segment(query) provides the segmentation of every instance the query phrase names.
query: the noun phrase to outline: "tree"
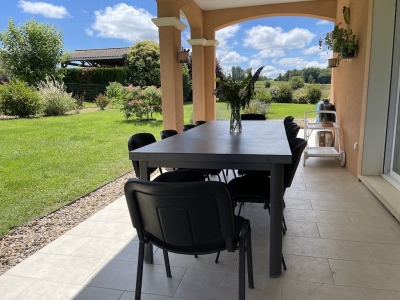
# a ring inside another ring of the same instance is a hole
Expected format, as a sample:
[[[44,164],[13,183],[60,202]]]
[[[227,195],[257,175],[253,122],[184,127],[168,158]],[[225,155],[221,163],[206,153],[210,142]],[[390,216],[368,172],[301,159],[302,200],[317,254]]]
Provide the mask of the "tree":
[[[289,82],[290,85],[293,90],[296,90],[303,87],[305,85],[304,80],[301,76],[292,76]]]
[[[160,87],[161,83],[160,72],[160,59],[159,46],[157,42],[151,41],[141,41],[131,46],[127,54],[127,59],[129,68],[131,72],[129,82],[137,86],[153,86]]]
[[[4,72],[10,79],[18,79],[32,84],[45,79],[46,75],[60,78],[57,69],[57,64],[61,62],[63,54],[63,36],[60,30],[51,25],[42,23],[38,23],[33,19],[21,24],[18,28],[11,17],[8,23],[8,28],[0,32],[0,41],[4,47],[0,51],[0,61],[2,61]]]
[[[238,66],[232,66],[232,72],[231,76],[233,80],[243,80],[245,77],[246,72],[240,67]]]

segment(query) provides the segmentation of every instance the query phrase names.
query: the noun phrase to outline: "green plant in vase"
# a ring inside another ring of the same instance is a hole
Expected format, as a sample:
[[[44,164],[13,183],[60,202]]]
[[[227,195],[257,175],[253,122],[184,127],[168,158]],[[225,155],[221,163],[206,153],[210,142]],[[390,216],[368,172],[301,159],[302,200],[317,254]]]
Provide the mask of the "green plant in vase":
[[[353,33],[352,28],[348,30],[339,26],[341,23],[337,24],[339,25],[335,25],[333,31],[325,35],[325,44],[327,48],[335,53],[338,53],[338,59],[340,60],[343,58],[350,58],[354,57],[354,53],[358,48],[356,35]]]
[[[218,87],[214,90],[213,94],[217,96],[219,100],[227,102],[227,103],[231,110],[230,125],[230,132],[234,132],[241,133],[242,129],[240,109],[244,109],[250,105],[250,101],[253,97],[255,92],[254,85],[264,67],[265,66],[261,67],[252,75],[250,70],[247,71],[246,75],[243,80],[239,80],[227,79],[222,77],[218,77],[214,80],[218,83]]]

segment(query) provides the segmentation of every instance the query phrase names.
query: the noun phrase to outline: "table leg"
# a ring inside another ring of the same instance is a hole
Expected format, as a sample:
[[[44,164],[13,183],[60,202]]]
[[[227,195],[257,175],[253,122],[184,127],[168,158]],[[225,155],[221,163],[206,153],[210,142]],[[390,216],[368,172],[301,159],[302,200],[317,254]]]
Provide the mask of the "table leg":
[[[153,245],[150,243],[146,244],[145,243],[144,262],[148,264],[152,264],[153,262]],[[140,164],[140,179],[146,180],[150,180],[150,175],[148,171],[148,162],[146,161],[140,161],[139,166]]]
[[[283,187],[284,183],[283,172],[283,164],[273,164],[271,168],[271,177],[270,200],[271,211],[270,218],[270,267],[269,274],[271,278],[277,278],[281,276],[282,270],[282,230],[283,208]]]

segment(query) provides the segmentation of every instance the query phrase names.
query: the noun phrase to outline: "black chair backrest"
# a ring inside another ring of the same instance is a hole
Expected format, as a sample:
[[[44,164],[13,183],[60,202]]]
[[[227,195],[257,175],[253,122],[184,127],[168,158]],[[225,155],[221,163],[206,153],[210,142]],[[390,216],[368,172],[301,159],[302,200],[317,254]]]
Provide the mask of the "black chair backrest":
[[[297,169],[301,156],[307,144],[307,143],[304,139],[300,138],[294,138],[288,142],[291,149],[292,155],[292,163],[290,164],[284,165],[284,185],[285,189],[289,187],[290,187]]]
[[[161,138],[162,139],[164,139],[178,134],[178,131],[171,129],[169,130],[164,130],[160,132]]]
[[[188,182],[201,181],[205,181],[205,179],[204,175],[200,174],[200,173],[193,170],[187,169],[183,170],[179,170],[168,172],[163,173],[155,178],[153,181],[158,182]]]
[[[200,120],[199,120],[194,123],[196,124],[194,125],[199,126],[206,123],[206,121]]]
[[[138,133],[131,136],[128,141],[128,150],[131,151],[153,143],[157,141],[156,140],[154,136],[150,133]],[[137,161],[132,161],[133,167],[135,171],[135,173],[138,178],[140,177],[140,173],[139,162]],[[154,173],[155,168],[149,168],[149,173],[150,175],[153,171]]]
[[[293,125],[297,125],[297,123],[293,122],[289,122],[284,125],[285,126],[285,130],[289,127]]]
[[[283,121],[286,126],[286,123],[293,122],[294,118],[293,116],[289,116],[285,117],[284,121]]]
[[[227,250],[231,252],[235,250],[233,244],[235,230],[233,204],[228,186],[220,182],[201,182],[171,183],[137,180],[139,179],[129,179],[125,186],[125,194],[132,222],[137,231],[139,240],[144,243],[151,242],[170,252],[184,253],[186,248],[203,247],[222,237],[226,240]]]
[[[300,129],[300,126],[296,125],[294,127],[290,127],[292,128],[290,132],[287,135],[287,137],[288,141],[293,140],[291,139],[296,138]]]
[[[292,130],[293,129],[297,126],[298,126],[297,124],[293,123],[289,123],[290,125],[285,129],[286,133],[286,136],[290,135],[289,134]]]
[[[183,125],[183,131],[186,131],[196,127],[196,125],[192,124],[185,124],[187,125]]]
[[[266,120],[266,117],[264,115],[260,114],[241,114],[241,120]]]

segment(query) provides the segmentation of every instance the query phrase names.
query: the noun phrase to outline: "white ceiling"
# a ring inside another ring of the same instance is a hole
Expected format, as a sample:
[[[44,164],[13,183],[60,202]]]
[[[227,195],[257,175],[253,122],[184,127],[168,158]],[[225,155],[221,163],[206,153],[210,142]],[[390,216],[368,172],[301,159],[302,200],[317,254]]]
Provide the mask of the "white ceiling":
[[[207,10],[224,9],[238,7],[242,7],[273,4],[288,3],[298,2],[315,1],[313,0],[194,0],[199,6],[203,10]]]

